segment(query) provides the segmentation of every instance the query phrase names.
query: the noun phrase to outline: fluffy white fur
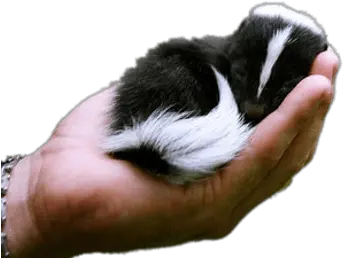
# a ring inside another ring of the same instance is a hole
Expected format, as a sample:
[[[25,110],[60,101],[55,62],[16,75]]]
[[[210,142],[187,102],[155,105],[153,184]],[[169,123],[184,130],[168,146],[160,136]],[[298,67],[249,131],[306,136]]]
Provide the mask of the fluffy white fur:
[[[323,30],[312,17],[305,13],[295,10],[288,6],[283,4],[276,4],[278,3],[273,4],[267,3],[268,4],[263,4],[255,7],[251,10],[252,14],[260,16],[271,17],[279,17],[283,19],[288,23],[300,26],[306,27],[315,33],[320,34],[324,34]]]
[[[174,167],[180,178],[169,178],[169,180],[178,183],[198,178],[204,175],[215,172],[214,168],[218,167],[232,160],[245,146],[253,130],[249,125],[244,124],[239,113],[237,105],[228,82],[216,69],[212,67],[216,78],[219,90],[219,103],[214,109],[204,116],[193,117],[186,113],[179,114],[164,110],[156,111],[145,121],[125,130],[108,137],[104,146],[105,152],[114,152],[137,147],[148,144],[163,154],[162,159],[166,161],[173,167]]]
[[[285,47],[285,46],[290,38],[290,36],[292,32],[292,28],[293,27],[289,26],[284,29],[276,31],[272,38],[271,39],[268,44],[267,53],[266,59],[262,67],[261,73],[260,76],[260,83],[258,88],[257,97],[258,98],[259,98],[263,90],[269,79],[274,65]]]

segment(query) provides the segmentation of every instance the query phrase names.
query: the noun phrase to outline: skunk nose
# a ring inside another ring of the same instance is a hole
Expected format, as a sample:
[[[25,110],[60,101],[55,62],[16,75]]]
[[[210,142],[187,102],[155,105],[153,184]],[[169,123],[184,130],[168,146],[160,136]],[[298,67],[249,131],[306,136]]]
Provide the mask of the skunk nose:
[[[244,112],[245,112],[247,117],[251,119],[257,119],[261,118],[264,114],[265,109],[265,105],[263,104],[259,104],[253,103],[249,101],[245,101],[243,107]]]

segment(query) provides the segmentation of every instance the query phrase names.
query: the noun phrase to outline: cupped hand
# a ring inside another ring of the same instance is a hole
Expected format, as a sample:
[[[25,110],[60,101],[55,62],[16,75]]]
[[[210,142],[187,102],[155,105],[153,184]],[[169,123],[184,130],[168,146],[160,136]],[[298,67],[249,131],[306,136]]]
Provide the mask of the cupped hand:
[[[23,160],[14,170],[8,195],[8,221],[6,225],[8,229],[9,247],[15,257],[66,257],[88,252],[115,252],[174,245],[191,241],[220,238],[230,233],[246,214],[275,193],[313,158],[325,117],[333,97],[332,82],[338,68],[338,57],[330,50],[319,55],[314,63],[311,76],[303,80],[287,98],[279,108],[258,125],[249,145],[238,157],[225,168],[212,177],[188,186],[170,185],[153,177],[124,161],[114,160],[103,154],[99,148],[104,133],[102,129],[106,123],[106,110],[110,101],[113,86],[98,93],[82,102],[61,121],[51,137],[43,146]]]

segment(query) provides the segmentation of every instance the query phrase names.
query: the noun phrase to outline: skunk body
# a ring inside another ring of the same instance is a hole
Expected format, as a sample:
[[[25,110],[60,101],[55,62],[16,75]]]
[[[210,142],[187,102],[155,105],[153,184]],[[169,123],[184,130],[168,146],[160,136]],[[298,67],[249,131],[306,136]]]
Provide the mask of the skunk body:
[[[222,165],[233,158],[246,142],[250,131],[249,127],[242,119],[227,80],[219,70],[223,71],[229,66],[227,59],[223,57],[221,52],[216,53],[216,49],[201,42],[195,42],[182,39],[174,39],[150,51],[147,56],[139,60],[137,67],[127,71],[121,81],[123,85],[116,90],[117,97],[114,104],[113,117],[117,114],[116,118],[111,125],[113,131],[117,133],[108,138],[107,143],[116,158],[128,160],[150,172],[162,176],[175,183],[182,183],[193,180],[213,172],[213,169]]]
[[[283,5],[268,4],[255,7],[233,35],[226,37],[207,36],[201,39],[173,39],[150,50],[145,57],[138,59],[135,67],[127,70],[120,80],[120,85],[114,89],[114,98],[110,113],[109,134],[103,147],[106,152],[116,158],[130,161],[148,172],[165,178],[172,183],[183,184],[202,178],[214,173],[217,169],[231,161],[246,145],[255,125],[278,107],[289,92],[304,78],[309,74],[311,66],[316,56],[327,48],[326,37],[320,27],[308,16],[296,12]]]

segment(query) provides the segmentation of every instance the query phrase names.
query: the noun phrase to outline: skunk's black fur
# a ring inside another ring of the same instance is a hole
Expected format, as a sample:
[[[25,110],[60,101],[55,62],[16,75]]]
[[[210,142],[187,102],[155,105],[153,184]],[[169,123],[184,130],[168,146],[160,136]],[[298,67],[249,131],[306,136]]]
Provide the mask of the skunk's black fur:
[[[268,14],[264,14],[263,6],[256,8],[262,8],[262,13],[252,11],[232,35],[225,37],[208,36],[189,40],[183,38],[171,39],[148,51],[147,55],[137,60],[136,66],[127,70],[120,80],[120,84],[115,90],[114,102],[110,114],[109,136],[105,148],[107,152],[117,158],[131,161],[142,168],[155,174],[162,175],[173,183],[185,183],[202,177],[212,173],[219,167],[230,161],[245,145],[254,126],[278,107],[289,92],[304,78],[308,75],[315,57],[327,48],[326,36],[320,29],[307,23],[308,16],[302,25],[304,14],[299,14],[300,22],[291,20],[286,16],[274,14],[268,10],[271,5],[266,5]],[[234,98],[228,104],[226,117],[219,107],[221,102],[227,102],[229,97],[219,90],[229,86]],[[221,111],[211,117],[210,113],[217,109]],[[284,6],[279,6],[282,13],[284,9],[291,10]],[[190,139],[189,146],[182,144]],[[226,154],[227,158],[216,158]],[[273,58],[279,52],[277,59]],[[204,126],[210,128],[205,130]]]

